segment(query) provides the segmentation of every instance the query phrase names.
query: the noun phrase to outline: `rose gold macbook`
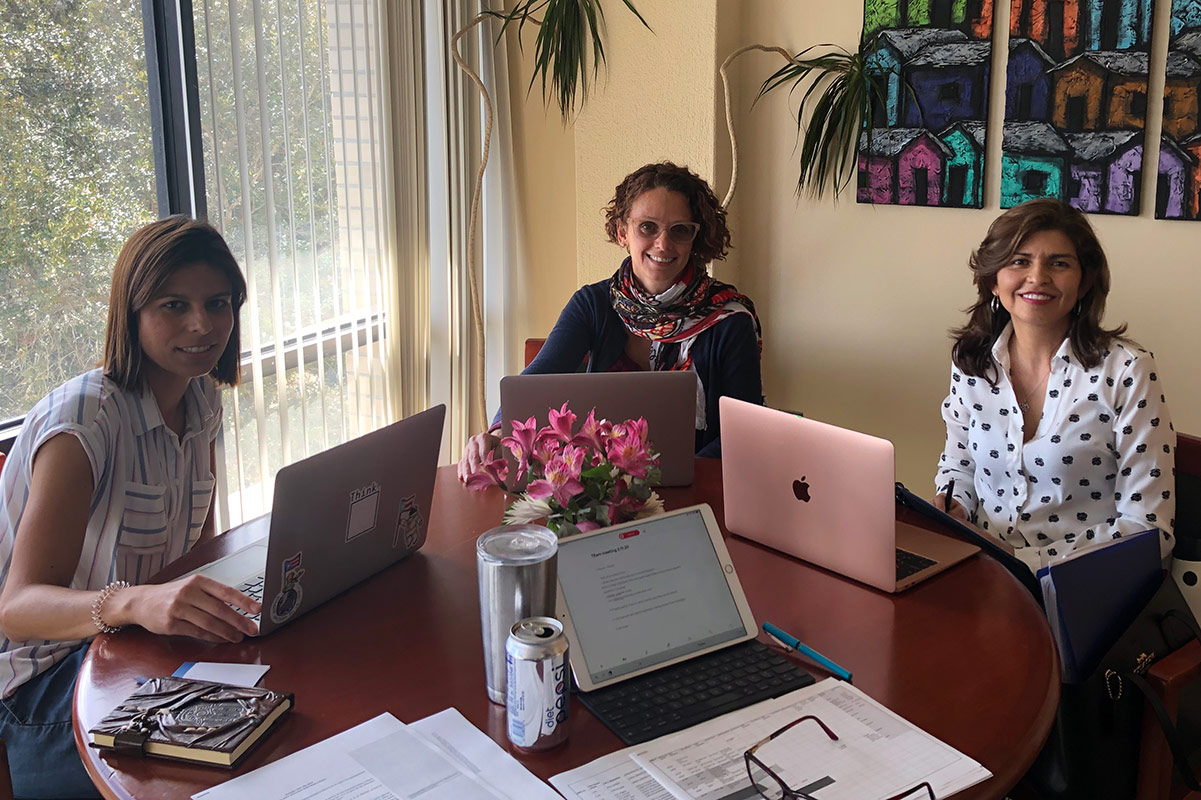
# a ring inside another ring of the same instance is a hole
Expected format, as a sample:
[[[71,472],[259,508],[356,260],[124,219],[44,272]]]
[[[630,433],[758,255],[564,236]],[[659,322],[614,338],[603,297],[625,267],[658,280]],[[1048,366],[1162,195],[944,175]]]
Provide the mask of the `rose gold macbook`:
[[[971,556],[979,548],[896,520],[894,448],[887,440],[722,396],[721,405],[725,523],[730,532],[890,593],[901,591]]]

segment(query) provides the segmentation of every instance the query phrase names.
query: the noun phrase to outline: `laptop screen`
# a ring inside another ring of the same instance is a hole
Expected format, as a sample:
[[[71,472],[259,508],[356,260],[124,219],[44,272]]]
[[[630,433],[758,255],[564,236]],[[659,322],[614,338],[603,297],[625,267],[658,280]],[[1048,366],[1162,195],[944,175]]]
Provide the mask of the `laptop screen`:
[[[572,661],[585,666],[594,684],[603,682],[744,637],[747,631],[700,509],[642,521],[595,535],[559,541],[558,580],[574,627],[577,649]]]

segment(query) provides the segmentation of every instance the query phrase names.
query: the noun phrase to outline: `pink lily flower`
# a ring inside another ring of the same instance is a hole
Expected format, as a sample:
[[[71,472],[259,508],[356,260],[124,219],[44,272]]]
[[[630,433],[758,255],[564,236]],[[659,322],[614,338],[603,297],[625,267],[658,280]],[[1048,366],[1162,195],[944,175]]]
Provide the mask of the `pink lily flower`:
[[[608,443],[607,452],[610,461],[616,466],[637,478],[645,478],[649,467],[653,464],[653,459],[647,448],[647,425],[644,419],[613,425],[613,434]]]
[[[574,459],[576,463],[573,470],[572,460],[565,459],[562,455],[556,454],[546,463],[544,479],[531,482],[526,491],[532,499],[542,499],[552,496],[562,507],[566,507],[574,496],[585,489],[579,478],[579,466],[580,456]]]
[[[578,479],[584,467],[586,453],[583,448],[566,445],[559,456],[568,470],[571,476]]]
[[[544,470],[549,463],[558,453],[562,446],[562,443],[552,437],[540,437],[534,444],[532,459],[535,465]]]
[[[606,439],[610,436],[612,429],[612,423],[605,419],[597,420],[595,416],[595,409],[591,409],[580,430],[572,439],[571,444],[592,448],[597,451],[604,452]]]
[[[524,423],[514,420],[512,424],[512,434],[502,439],[501,444],[510,450],[517,461],[517,479],[521,480],[529,470],[529,460],[535,449],[537,422],[535,417],[531,416]]]
[[[583,533],[599,529],[601,527],[599,523],[591,520],[585,520],[575,523],[577,529],[582,533]]]
[[[573,438],[572,429],[578,416],[568,408],[568,403],[564,402],[560,410],[550,409],[548,413],[549,423],[549,434],[554,436],[558,441],[564,444],[570,443]]]

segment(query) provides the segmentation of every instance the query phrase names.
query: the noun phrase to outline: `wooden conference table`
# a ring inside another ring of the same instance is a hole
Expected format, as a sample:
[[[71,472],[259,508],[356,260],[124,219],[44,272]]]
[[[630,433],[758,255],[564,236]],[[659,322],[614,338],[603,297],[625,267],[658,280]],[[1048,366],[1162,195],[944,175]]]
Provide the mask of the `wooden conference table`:
[[[408,723],[452,706],[506,748],[503,707],[489,703],[485,691],[475,558],[476,537],[500,522],[505,496],[496,488],[482,494],[468,492],[457,482],[454,466],[439,469],[427,542],[420,551],[264,639],[215,646],[180,637],[158,637],[137,628],[95,638],[82,669],[75,696],[75,740],[90,775],[107,798],[181,798],[304,748],[386,711]],[[854,672],[854,684],[907,719],[981,762],[995,777],[956,796],[967,800],[1003,797],[1032,763],[1052,725],[1059,692],[1057,659],[1045,617],[1023,588],[996,563],[980,555],[898,596],[887,595],[744,540],[726,538],[755,618],[772,621]],[[269,663],[263,686],[295,692],[295,710],[234,772],[155,759],[102,756],[84,744],[86,731],[135,689],[137,676],[170,675],[183,661],[201,661]],[[543,780],[622,747],[621,742],[576,702],[569,742],[546,753],[518,758]],[[707,501],[723,521],[720,461],[698,459],[696,481],[691,487],[661,491],[669,508]],[[242,544],[217,538],[176,564],[179,573]],[[819,679],[826,673],[805,663]]]

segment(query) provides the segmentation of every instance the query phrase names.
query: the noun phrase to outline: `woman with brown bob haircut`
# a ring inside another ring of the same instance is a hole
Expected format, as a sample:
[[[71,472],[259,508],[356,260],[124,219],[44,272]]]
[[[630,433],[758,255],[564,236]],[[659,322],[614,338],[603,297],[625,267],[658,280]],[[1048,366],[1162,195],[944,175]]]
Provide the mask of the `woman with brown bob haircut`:
[[[1152,355],[1124,336],[1125,324],[1108,330],[1101,323],[1110,286],[1109,262],[1085,214],[1054,199],[1038,199],[1014,207],[997,218],[969,261],[978,295],[965,325],[953,331],[951,382],[942,410],[948,436],[936,479],[937,502],[999,539],[1035,570],[1074,551],[1152,528],[1159,528],[1164,558],[1172,551],[1175,502],[1172,483],[1175,437]]]
[[[695,445],[698,456],[720,456],[718,397],[727,396],[762,404],[760,361],[761,329],[752,300],[708,274],[707,264],[724,258],[731,244],[725,211],[706,181],[684,167],[665,162],[645,165],[622,179],[605,211],[608,239],[628,252],[612,277],[583,287],[571,297],[539,353],[522,374],[568,373],[578,371],[587,356],[587,372],[646,370],[691,370],[699,377]],[[462,481],[478,470],[486,454],[498,443],[499,412],[490,431],[472,437],[458,466]]]
[[[236,608],[257,615],[261,605],[245,595],[206,577],[192,576],[161,585],[146,585],[152,575],[213,533],[214,444],[223,416],[217,383],[236,384],[239,357],[238,312],[247,294],[244,279],[225,241],[210,224],[175,216],[145,226],[132,235],[119,254],[112,281],[104,366],[80,375],[49,394],[29,412],[0,475],[0,603],[0,697],[0,736],[6,745],[17,797],[97,797],[75,750],[71,724],[71,696],[90,637],[135,624],[153,632],[235,643],[256,629]]]

